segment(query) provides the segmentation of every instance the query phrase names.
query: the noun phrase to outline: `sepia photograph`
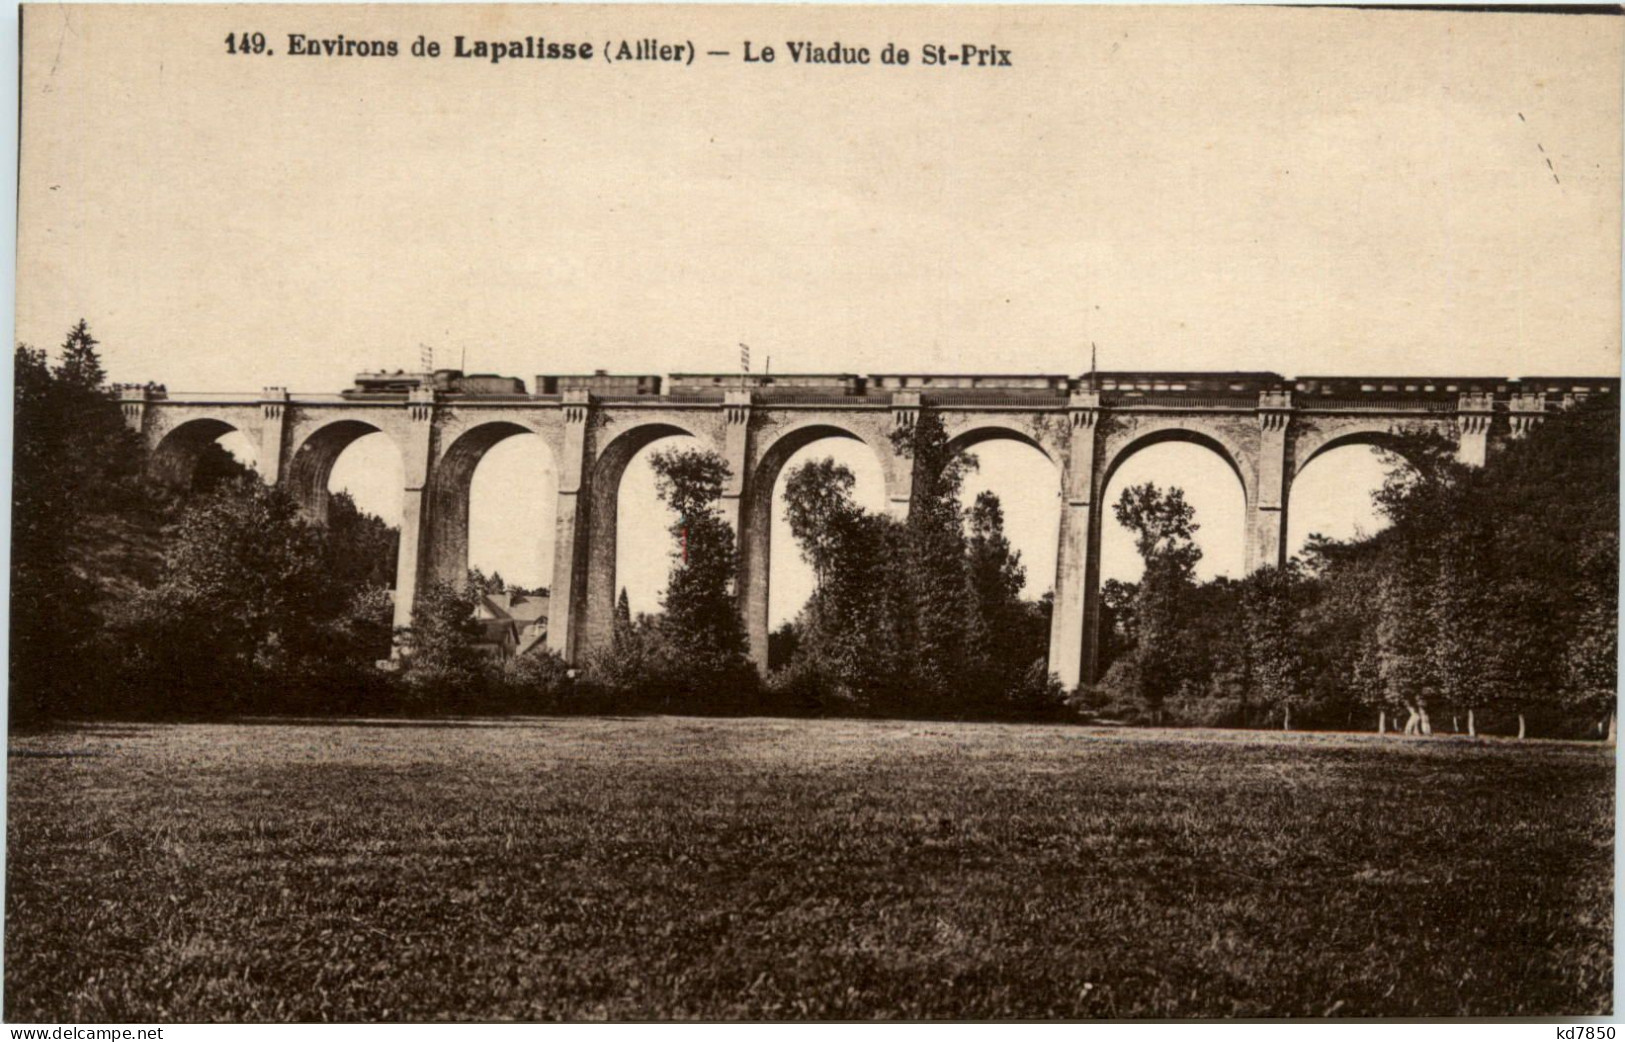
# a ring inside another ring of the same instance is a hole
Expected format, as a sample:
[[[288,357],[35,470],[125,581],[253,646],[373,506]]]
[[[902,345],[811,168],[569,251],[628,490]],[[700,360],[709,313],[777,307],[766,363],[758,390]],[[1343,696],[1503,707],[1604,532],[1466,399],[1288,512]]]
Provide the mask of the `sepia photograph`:
[[[3,1018],[13,1024],[485,1023],[519,1021],[1161,1021],[1612,1018],[1614,1001],[1624,27],[1619,8],[1405,9],[1268,6],[165,4],[21,5],[10,521]]]

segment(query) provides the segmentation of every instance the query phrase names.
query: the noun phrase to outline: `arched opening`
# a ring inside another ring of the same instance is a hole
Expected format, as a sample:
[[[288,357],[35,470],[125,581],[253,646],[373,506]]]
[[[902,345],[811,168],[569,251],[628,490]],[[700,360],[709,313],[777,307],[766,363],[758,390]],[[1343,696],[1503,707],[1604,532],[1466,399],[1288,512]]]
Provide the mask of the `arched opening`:
[[[510,586],[539,592],[550,585],[553,573],[558,481],[554,456],[540,437],[534,435],[509,438],[495,445],[477,465],[470,485],[469,566],[490,575],[500,574]]]
[[[1246,492],[1237,468],[1221,445],[1202,440],[1165,438],[1138,444],[1121,453],[1106,479],[1100,499],[1100,581],[1137,582],[1144,568],[1136,548],[1134,534],[1116,520],[1115,507],[1125,488],[1150,482],[1165,490],[1178,487],[1195,513],[1195,540],[1203,555],[1195,570],[1200,582],[1221,576],[1240,577],[1245,571]]]
[[[326,484],[318,498],[322,505],[319,521],[327,527],[329,539],[335,551],[334,576],[353,588],[380,587],[395,588],[398,578],[399,541],[402,511],[403,465],[393,440],[377,431],[359,436],[340,447],[329,466]]]
[[[590,534],[585,591],[585,611],[580,648],[589,650],[606,647],[612,638],[616,600],[621,589],[626,589],[633,614],[656,611],[670,572],[672,539],[668,530],[675,517],[658,498],[650,456],[663,449],[681,446],[707,447],[689,431],[669,423],[640,425],[619,435],[600,453],[592,471],[589,530]]]
[[[1346,439],[1319,450],[1298,469],[1289,489],[1287,555],[1300,555],[1312,534],[1342,542],[1370,537],[1388,526],[1388,520],[1377,508],[1373,498],[1396,467],[1408,467],[1403,458],[1370,439]]]
[[[201,489],[210,487],[238,472],[238,465],[257,470],[257,454],[254,444],[244,432],[224,420],[201,418],[184,422],[166,434],[152,454],[149,465],[152,473],[161,482],[177,489]]]
[[[320,523],[326,520],[332,492],[347,492],[361,511],[373,514],[393,526],[401,525],[401,495],[404,483],[402,461],[394,442],[368,422],[356,420],[340,420],[328,424],[311,433],[293,454],[286,477],[287,487],[307,516]]]
[[[854,475],[853,496],[858,505],[869,512],[884,513],[887,507],[886,481],[882,466],[872,447],[851,431],[829,424],[813,424],[781,436],[764,454],[756,469],[746,510],[742,567],[744,587],[743,609],[752,655],[760,667],[771,665],[771,633],[797,617],[814,591],[815,578],[790,528],[785,495],[789,476],[802,464],[828,458],[847,467]]]
[[[226,456],[230,457],[230,464],[227,469],[232,473],[239,473],[238,467],[259,472],[257,448],[244,432],[235,429],[217,439],[215,443]]]
[[[488,577],[500,572],[505,584],[536,592],[551,583],[558,478],[553,455],[541,437],[522,424],[500,421],[477,425],[456,438],[435,467],[432,508],[429,512],[429,572],[436,580],[458,586],[465,582],[471,568],[477,568]]]
[[[1177,487],[1193,511],[1196,528],[1192,539],[1203,553],[1194,570],[1198,584],[1223,576],[1240,578],[1245,572],[1248,488],[1231,449],[1210,436],[1177,428],[1150,434],[1124,447],[1108,464],[1095,510],[1094,538],[1099,539],[1099,574],[1086,579],[1086,601],[1093,607],[1085,613],[1095,637],[1083,664],[1083,679],[1106,677],[1115,660],[1130,650],[1132,634],[1126,626],[1135,611],[1135,592],[1146,567],[1138,552],[1135,534],[1117,520],[1115,508],[1125,489],[1150,482],[1165,492]]]
[[[390,438],[379,431],[362,436],[341,449],[333,462],[326,485],[327,494],[344,493],[352,499],[359,510],[377,517],[397,529],[401,520],[404,477],[401,458]]]
[[[1042,448],[1026,438],[995,430],[950,443],[975,458],[976,468],[968,473],[961,491],[961,502],[968,512],[982,492],[993,492],[1002,507],[1005,533],[1026,571],[1023,599],[1037,600],[1054,591],[1060,518],[1061,475],[1058,466]]]

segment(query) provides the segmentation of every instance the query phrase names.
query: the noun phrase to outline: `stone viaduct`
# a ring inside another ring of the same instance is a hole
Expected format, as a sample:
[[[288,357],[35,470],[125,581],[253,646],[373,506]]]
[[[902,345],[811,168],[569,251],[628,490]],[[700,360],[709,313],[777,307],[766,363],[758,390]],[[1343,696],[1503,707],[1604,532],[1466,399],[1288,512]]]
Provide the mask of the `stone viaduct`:
[[[1012,439],[1041,451],[1060,472],[1060,521],[1049,665],[1068,688],[1094,677],[1103,496],[1115,471],[1136,452],[1163,441],[1203,445],[1229,464],[1244,492],[1248,570],[1283,562],[1292,479],[1320,454],[1347,444],[1388,444],[1400,432],[1429,429],[1455,441],[1461,460],[1482,466],[1494,442],[1521,434],[1549,412],[1587,395],[1619,396],[1617,378],[1288,378],[1272,373],[1109,372],[1082,376],[802,375],[674,374],[669,378],[616,376],[538,377],[531,394],[517,378],[474,377],[443,369],[432,374],[362,374],[355,389],[337,394],[293,394],[275,387],[258,394],[173,394],[152,385],[119,386],[126,421],[145,436],[155,476],[177,484],[189,481],[199,452],[228,431],[240,431],[258,448],[258,468],[265,481],[287,485],[310,518],[326,516],[329,473],[348,444],[374,431],[388,435],[402,455],[405,482],[395,603],[397,625],[408,625],[416,591],[431,579],[462,581],[468,564],[469,491],[474,470],[488,449],[513,435],[534,434],[548,445],[558,472],[558,494],[548,644],[570,662],[610,639],[614,611],[618,493],[624,469],[641,448],[668,435],[691,435],[720,452],[732,472],[722,508],[740,538],[739,594],[754,659],[766,669],[772,492],[781,470],[794,452],[822,438],[861,440],[879,461],[893,515],[907,516],[912,462],[893,453],[888,434],[929,408],[940,415],[955,446],[966,449],[992,439]]]

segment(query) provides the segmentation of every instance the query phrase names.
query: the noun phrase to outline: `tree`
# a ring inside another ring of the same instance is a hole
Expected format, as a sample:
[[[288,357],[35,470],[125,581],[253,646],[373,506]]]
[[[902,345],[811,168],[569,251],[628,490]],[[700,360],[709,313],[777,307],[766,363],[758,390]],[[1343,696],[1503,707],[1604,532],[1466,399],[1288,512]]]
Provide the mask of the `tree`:
[[[1495,547],[1503,589],[1496,601],[1510,617],[1500,628],[1501,639],[1520,637],[1517,645],[1500,644],[1503,660],[1511,666],[1508,687],[1520,706],[1528,704],[1564,723],[1599,722],[1606,733],[1614,714],[1618,600],[1617,550],[1619,517],[1619,409],[1607,399],[1591,399],[1552,415],[1526,436],[1510,443],[1493,465],[1492,491],[1496,524]],[[1520,634],[1515,627],[1520,618],[1525,627]]]
[[[1116,579],[1108,579],[1102,583],[1099,600],[1099,624],[1098,667],[1103,675],[1120,657],[1131,653],[1137,641],[1137,625],[1134,610],[1139,588],[1137,583],[1126,583]]]
[[[1299,618],[1300,577],[1296,564],[1290,563],[1284,567],[1269,567],[1249,575],[1241,584],[1241,610],[1243,622],[1243,638],[1248,654],[1249,678],[1258,699],[1280,711],[1283,730],[1291,730],[1294,708],[1303,705],[1306,687]]]
[[[105,371],[97,351],[99,343],[89,332],[87,323],[82,317],[77,324],[69,333],[61,349],[61,357],[53,375],[65,387],[91,393],[99,393],[104,389]]]
[[[1580,553],[1580,572],[1575,581],[1576,612],[1573,636],[1565,660],[1567,686],[1580,707],[1605,717],[1607,740],[1613,743],[1617,726],[1616,699],[1618,651],[1618,584],[1619,566],[1617,533],[1599,533],[1592,536]]]
[[[362,670],[390,656],[394,645],[393,620],[393,591],[383,585],[366,585],[352,590],[344,608],[336,620],[337,654],[348,660],[353,669]]]
[[[1494,523],[1480,497],[1467,494],[1446,497],[1441,505],[1454,512],[1435,535],[1437,554],[1430,608],[1433,615],[1432,673],[1438,678],[1440,698],[1454,709],[1465,710],[1468,735],[1477,736],[1477,714],[1501,689],[1495,668],[1499,663],[1494,642],[1499,635],[1497,623],[1505,612],[1495,577]]]
[[[97,629],[94,577],[82,567],[90,552],[103,542],[98,519],[146,500],[141,478],[143,457],[139,439],[126,427],[119,404],[103,384],[104,375],[95,340],[82,320],[68,335],[54,368],[44,352],[19,344],[15,357],[12,481],[10,685],[13,720],[20,722],[82,706],[98,685],[93,673],[99,657],[88,653]]]
[[[632,615],[627,591],[623,587],[619,595],[614,616],[611,643],[608,653],[595,656],[591,669],[598,681],[611,690],[621,693],[632,693],[641,685],[649,682],[658,664],[658,635],[646,616],[635,621]]]
[[[249,478],[196,500],[183,514],[167,559],[167,574],[160,591],[192,616],[199,637],[218,655],[248,663],[263,654],[298,655],[312,648],[315,631],[336,615],[342,600],[327,568],[320,533],[301,519],[293,498],[283,491]]]
[[[352,612],[369,610],[352,602],[352,592],[336,585],[326,571],[321,533],[301,520],[290,496],[251,477],[223,485],[186,503],[175,527],[159,584],[128,599],[113,618],[111,647],[124,657],[121,696],[128,704],[117,707],[187,712],[245,708],[259,698],[262,680],[285,686],[313,672],[325,672],[350,653],[342,638],[355,630]]]
[[[1004,530],[1004,514],[998,497],[989,490],[978,494],[968,518],[968,575],[975,614],[991,623],[995,639],[1002,635],[998,631],[1019,611],[1026,574],[1018,552],[1014,551]]]
[[[1407,709],[1408,715],[1404,730],[1407,735],[1432,733],[1430,711],[1437,686],[1434,670],[1435,660],[1430,651],[1434,637],[1434,618],[1427,605],[1431,577],[1413,548],[1400,547],[1389,555],[1380,575],[1374,603],[1376,614],[1374,631],[1377,659],[1376,667],[1388,703]]]
[[[803,630],[799,619],[793,619],[783,623],[769,634],[769,672],[777,672],[799,657],[803,640]]]
[[[804,464],[791,472],[786,484],[787,512],[804,554],[819,574],[818,584],[794,626],[793,654],[778,685],[806,709],[876,708],[888,704],[904,709],[912,695],[914,594],[906,579],[902,528],[893,519],[866,514],[852,499],[853,475],[841,464],[827,461]]]
[[[974,459],[952,449],[940,416],[933,410],[921,409],[913,424],[896,428],[891,436],[895,451],[911,461],[910,513],[903,527],[903,552],[908,566],[901,576],[912,602],[907,645],[912,651],[915,686],[921,703],[944,710],[962,708],[959,687],[966,674],[968,644],[967,623],[971,616],[968,596],[963,509],[958,498],[966,474],[977,466]]]
[[[1190,676],[1186,661],[1189,650],[1181,639],[1195,582],[1194,569],[1202,554],[1193,537],[1199,527],[1194,520],[1194,511],[1184,500],[1182,491],[1175,488],[1164,493],[1152,483],[1126,488],[1113,508],[1118,521],[1135,533],[1137,547],[1145,566],[1135,602],[1137,641],[1133,654],[1135,693],[1155,723],[1161,721],[1163,704]]]
[[[793,469],[787,477],[785,493],[788,519],[792,535],[800,544],[803,557],[813,569],[816,582],[822,586],[834,563],[842,525],[861,511],[852,498],[855,478],[850,469],[830,458],[805,463]]]
[[[1004,530],[1004,514],[998,497],[990,491],[979,493],[967,517],[966,567],[971,615],[967,625],[969,669],[966,680],[972,695],[989,710],[1049,711],[1059,703],[1059,682],[1050,683],[1047,661],[1048,611],[1024,601],[1020,595],[1027,577],[1018,552],[1014,551]]]
[[[1194,534],[1201,528],[1194,520],[1194,509],[1185,502],[1181,488],[1170,488],[1165,494],[1153,482],[1124,489],[1114,509],[1118,522],[1134,533],[1137,551],[1143,561],[1164,560],[1177,570],[1190,576],[1203,554],[1194,541]]]
[[[1377,594],[1380,580],[1375,542],[1368,540],[1352,543],[1310,536],[1299,566],[1300,636],[1306,679],[1316,690],[1316,700],[1323,709],[1340,709],[1350,725],[1359,709],[1375,714],[1377,730],[1385,734],[1390,713],[1396,709],[1381,673],[1379,643],[1374,628],[1380,613]]]
[[[346,588],[393,587],[396,577],[400,531],[374,515],[361,510],[346,491],[331,494],[325,525],[326,560],[329,572],[337,583]],[[499,584],[502,578],[497,574],[492,580]]]
[[[718,507],[728,473],[727,464],[714,452],[691,449],[672,449],[655,454],[651,459],[658,495],[678,516],[669,529],[674,540],[673,564],[664,598],[660,623],[667,678],[684,695],[734,694],[755,675],[746,658],[748,641],[733,588],[737,567],[735,534]]]
[[[412,614],[412,625],[401,641],[408,664],[404,674],[408,688],[421,701],[446,709],[471,698],[483,688],[485,660],[477,646],[481,636],[481,628],[474,614],[476,596],[472,590],[441,581],[430,582],[420,593]]]
[[[72,693],[62,681],[78,658],[75,647],[84,636],[75,619],[84,613],[72,610],[62,593],[83,597],[85,584],[72,575],[67,535],[74,529],[78,507],[65,484],[57,480],[52,461],[60,454],[60,429],[54,415],[54,380],[43,352],[19,346],[15,357],[13,495],[11,540],[10,681],[12,720],[23,721],[64,709]]]

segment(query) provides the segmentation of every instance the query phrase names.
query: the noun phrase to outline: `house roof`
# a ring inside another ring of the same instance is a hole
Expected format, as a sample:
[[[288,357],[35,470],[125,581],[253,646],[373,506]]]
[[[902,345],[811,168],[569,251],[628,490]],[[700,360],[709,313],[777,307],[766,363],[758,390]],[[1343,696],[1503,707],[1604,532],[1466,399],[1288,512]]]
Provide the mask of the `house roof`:
[[[482,642],[486,643],[501,644],[506,643],[510,640],[517,644],[519,637],[519,628],[514,620],[505,618],[480,620]]]
[[[526,596],[522,595],[513,599],[509,604],[508,613],[514,619],[521,622],[531,622],[548,617],[549,596]]]
[[[525,655],[538,648],[545,646],[547,631],[542,627],[536,627],[530,631],[516,651],[516,655]]]
[[[510,590],[482,595],[477,606],[477,615],[483,619],[492,620],[512,619],[524,625],[544,619],[548,616],[549,597],[534,595],[515,595]]]

